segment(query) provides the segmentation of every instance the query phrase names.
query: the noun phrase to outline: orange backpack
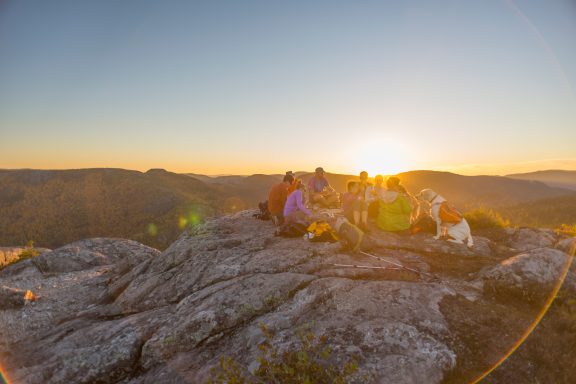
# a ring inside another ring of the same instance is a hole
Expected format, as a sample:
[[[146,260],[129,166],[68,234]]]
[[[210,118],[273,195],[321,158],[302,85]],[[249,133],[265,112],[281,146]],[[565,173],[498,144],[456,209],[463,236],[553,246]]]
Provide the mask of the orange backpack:
[[[440,220],[444,223],[449,223],[456,224],[461,222],[463,218],[463,215],[446,201],[440,203],[439,212],[439,216]]]

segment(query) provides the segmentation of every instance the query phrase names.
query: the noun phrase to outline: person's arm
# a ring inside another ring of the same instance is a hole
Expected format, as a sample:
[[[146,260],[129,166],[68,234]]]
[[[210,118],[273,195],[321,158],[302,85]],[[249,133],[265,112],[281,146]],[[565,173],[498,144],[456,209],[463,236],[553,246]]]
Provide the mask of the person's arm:
[[[303,203],[303,199],[302,192],[300,189],[298,192],[297,190],[298,196],[296,196],[296,200],[298,208],[299,209],[304,212],[307,216],[310,216],[311,213],[306,207]]]

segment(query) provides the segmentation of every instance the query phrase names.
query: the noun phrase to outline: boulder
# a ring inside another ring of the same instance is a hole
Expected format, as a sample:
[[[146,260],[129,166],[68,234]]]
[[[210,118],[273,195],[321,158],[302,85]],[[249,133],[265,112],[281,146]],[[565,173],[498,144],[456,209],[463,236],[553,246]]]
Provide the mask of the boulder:
[[[570,237],[572,238],[567,238],[559,240],[557,244],[556,243],[555,248],[560,250],[570,255],[574,256],[576,253],[576,237]]]
[[[497,265],[482,272],[481,276],[484,282],[484,288],[485,292],[498,296],[506,297],[510,296],[517,297],[533,302],[540,303],[551,294],[554,287],[559,284],[564,272],[570,267],[573,258],[560,250],[546,248],[541,248],[528,251],[509,258]]]
[[[526,251],[538,248],[553,248],[557,240],[557,236],[555,235],[554,231],[550,230],[529,228],[520,228],[515,230],[511,230],[511,235],[507,242],[508,246],[518,251]]]
[[[73,243],[43,254],[33,259],[33,261],[37,268],[44,273],[58,273],[76,271],[93,268],[94,267],[114,264],[122,262],[119,269],[124,271],[135,265],[159,254],[159,251],[141,244],[134,241],[122,239],[94,238],[79,241]]]

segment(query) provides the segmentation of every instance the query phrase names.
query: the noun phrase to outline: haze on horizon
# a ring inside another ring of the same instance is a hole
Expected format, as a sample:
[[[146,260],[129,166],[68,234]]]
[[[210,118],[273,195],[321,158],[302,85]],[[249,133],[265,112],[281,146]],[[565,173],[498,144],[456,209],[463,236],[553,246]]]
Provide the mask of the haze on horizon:
[[[152,1],[9,1],[0,3],[0,168],[68,168],[111,167],[133,169],[165,168],[172,171],[212,174],[280,173],[286,170],[311,170],[320,165],[330,172],[357,173],[361,170],[386,174],[415,169],[447,170],[463,174],[502,174],[547,169],[576,169],[576,3],[569,0],[413,1],[401,2],[367,1],[218,2]]]

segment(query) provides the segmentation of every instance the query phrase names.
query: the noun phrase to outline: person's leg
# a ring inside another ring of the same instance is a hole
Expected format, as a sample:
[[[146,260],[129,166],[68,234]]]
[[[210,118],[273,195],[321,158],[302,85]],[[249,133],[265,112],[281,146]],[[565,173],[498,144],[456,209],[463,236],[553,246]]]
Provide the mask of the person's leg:
[[[366,227],[367,227],[368,221],[368,213],[367,209],[363,209],[365,210],[361,211],[361,223]]]
[[[301,211],[296,211],[289,214],[289,215],[285,217],[285,223],[305,222],[307,221],[307,217],[305,213]]]
[[[355,209],[353,212],[353,224],[357,226],[360,224],[360,213],[359,211]]]

